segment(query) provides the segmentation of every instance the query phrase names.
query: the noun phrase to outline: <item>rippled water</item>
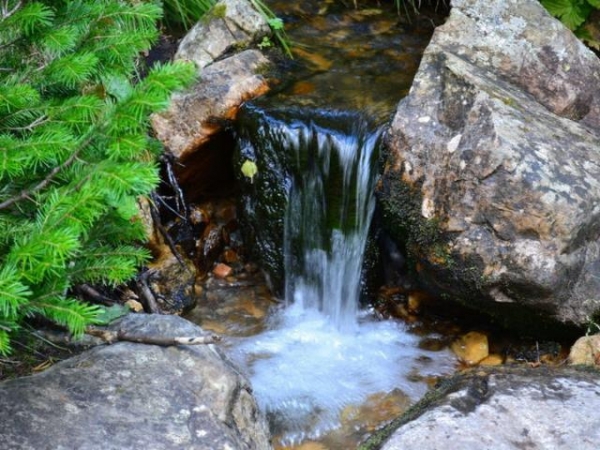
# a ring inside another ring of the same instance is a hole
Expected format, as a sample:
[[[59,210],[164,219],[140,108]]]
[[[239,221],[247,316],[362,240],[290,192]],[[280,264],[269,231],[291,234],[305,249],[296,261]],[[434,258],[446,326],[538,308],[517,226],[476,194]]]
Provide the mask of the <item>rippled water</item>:
[[[268,413],[274,435],[280,436],[280,443],[286,445],[296,444],[308,439],[319,439],[331,431],[342,426],[343,411],[350,406],[359,406],[375,393],[388,393],[398,388],[413,402],[428,390],[422,377],[451,373],[455,359],[448,351],[432,352],[418,349],[418,337],[407,333],[404,324],[394,321],[376,321],[367,310],[360,314],[357,330],[350,332],[344,332],[335,327],[325,315],[317,310],[304,308],[298,303],[278,311],[270,319],[269,330],[259,335],[237,341],[231,353],[234,359],[248,369],[254,391],[261,407]]]

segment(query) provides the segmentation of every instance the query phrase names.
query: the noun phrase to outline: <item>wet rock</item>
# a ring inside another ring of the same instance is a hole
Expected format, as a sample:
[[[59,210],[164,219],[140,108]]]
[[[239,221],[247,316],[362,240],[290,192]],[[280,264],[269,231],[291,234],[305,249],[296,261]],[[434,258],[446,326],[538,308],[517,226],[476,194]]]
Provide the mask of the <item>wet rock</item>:
[[[146,283],[161,310],[170,314],[181,314],[191,309],[196,303],[196,299],[194,287],[197,272],[193,262],[180,254],[180,260],[171,253],[167,256],[156,260],[147,265],[150,272],[146,279]]]
[[[485,334],[473,331],[460,337],[451,344],[451,348],[457,357],[469,365],[473,365],[476,364],[489,356],[488,338]]]
[[[200,147],[222,129],[222,123],[235,117],[238,109],[243,102],[267,92],[269,88],[266,80],[261,74],[270,62],[258,50],[247,50],[233,56],[216,62],[205,68],[199,81],[186,92],[173,94],[168,111],[152,116],[152,125],[157,137],[167,148],[170,153],[182,164]]]
[[[597,335],[584,336],[578,339],[572,347],[570,351],[568,360],[570,364],[576,365],[580,364],[585,365],[600,366],[600,334],[595,334]]]
[[[305,108],[264,106],[258,101],[243,105],[237,123],[238,144],[233,158],[242,193],[239,206],[240,222],[251,257],[263,268],[276,295],[283,295],[285,279],[290,282],[298,278],[288,275],[304,270],[309,246],[301,241],[308,235],[314,240],[312,247],[320,249],[320,240],[326,242],[333,241],[329,227],[343,229],[361,213],[354,207],[349,207],[344,217],[336,217],[349,193],[343,192],[343,169],[355,152],[372,145],[378,133],[368,117],[360,113],[309,109]],[[299,192],[323,192],[316,195],[311,218],[303,217]],[[252,180],[243,175],[241,168],[247,160],[254,162],[259,170]],[[322,181],[311,181],[317,172],[322,172]],[[284,249],[285,227],[288,232]],[[347,190],[356,188],[354,183]],[[286,269],[288,277],[283,276]]]
[[[190,30],[181,42],[174,58],[193,61],[199,68],[203,68],[210,64],[230,50],[244,48],[255,42],[259,42],[261,38],[270,34],[270,28],[265,18],[246,0],[221,0]]]
[[[214,345],[167,347],[129,343],[118,343],[108,346],[99,346],[78,356],[62,362],[40,374],[0,383],[0,440],[2,448],[28,450],[47,448],[123,449],[145,448],[159,450],[187,449],[208,450],[229,448],[250,450],[271,448],[266,422],[258,410],[248,382]],[[198,336],[204,334],[203,330],[178,316],[135,315],[126,316],[114,327],[135,334],[169,336]]]
[[[175,248],[176,255],[157,228],[162,225],[155,223],[154,219],[158,214],[153,215],[151,211],[153,207],[148,199],[140,199],[139,203],[141,219],[144,225],[148,239],[147,245],[152,253],[153,259],[148,265],[148,272],[138,277],[138,286],[136,300],[140,299],[146,303],[154,301],[161,311],[171,314],[180,314],[190,309],[195,305],[196,299],[193,288],[197,273],[196,268],[192,261],[185,257],[181,248]],[[131,309],[138,310],[139,306],[135,306]],[[147,304],[149,313],[151,307]]]
[[[478,364],[482,366],[495,366],[500,365],[504,363],[504,359],[501,355],[495,354],[490,354],[479,362]]]
[[[565,323],[584,324],[600,307],[600,134],[600,60],[535,1],[497,0],[491,1],[455,0],[449,20],[435,31],[409,95],[400,103],[387,137],[388,156],[379,192],[387,228],[398,241],[404,243],[422,281],[438,292],[449,293],[469,305],[498,316],[509,317],[508,324],[532,330],[545,317]]]
[[[597,414],[600,404],[598,372],[585,372],[569,370],[494,368],[459,375],[444,383],[384,432],[372,438],[369,444],[361,447],[365,449],[380,448],[384,450],[416,449],[427,450],[440,450],[448,448],[449,443],[455,449],[474,449],[485,448],[502,450],[535,449],[565,450],[575,448],[582,450],[596,449],[600,438],[600,419]],[[393,428],[398,429],[387,438]]]
[[[212,272],[217,278],[226,278],[231,275],[233,271],[232,267],[222,263],[218,263],[214,268]]]

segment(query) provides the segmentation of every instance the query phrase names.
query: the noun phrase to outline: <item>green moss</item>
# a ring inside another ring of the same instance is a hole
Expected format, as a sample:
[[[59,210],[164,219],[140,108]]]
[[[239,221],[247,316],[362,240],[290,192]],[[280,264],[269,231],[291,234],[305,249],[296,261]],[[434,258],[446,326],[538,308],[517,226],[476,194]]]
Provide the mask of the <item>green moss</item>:
[[[225,19],[227,11],[227,6],[224,4],[217,4],[211,9],[202,17],[202,22],[207,23],[214,19]]]
[[[227,8],[225,4],[218,4],[212,9],[212,13],[214,17],[220,18],[224,18],[226,14],[227,10]]]
[[[514,98],[508,97],[504,97],[506,98],[502,98],[503,103],[510,107],[515,107],[516,105],[516,100],[515,102]]]
[[[413,264],[425,260],[427,255],[434,257],[437,265],[449,267],[453,265],[454,261],[448,250],[448,238],[442,233],[439,218],[425,219],[421,213],[422,196],[419,186],[411,186],[401,180],[401,173],[386,174],[379,197],[383,213],[383,225],[395,241],[404,247],[408,258]]]

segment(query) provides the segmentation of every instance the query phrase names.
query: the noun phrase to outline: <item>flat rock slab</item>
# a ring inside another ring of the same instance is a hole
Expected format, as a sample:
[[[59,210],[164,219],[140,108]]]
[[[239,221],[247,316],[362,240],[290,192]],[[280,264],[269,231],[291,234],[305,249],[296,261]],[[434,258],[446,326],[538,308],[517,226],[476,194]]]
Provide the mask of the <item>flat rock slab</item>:
[[[118,343],[107,346],[100,346],[56,365],[41,374],[0,383],[0,448],[8,450],[72,449],[101,450],[144,449],[148,450],[173,449],[271,449],[265,420],[259,413],[248,382],[214,345],[164,347],[127,343]],[[118,327],[131,333],[168,337],[183,336],[198,336],[204,334],[200,328],[176,316],[128,315],[118,323]]]
[[[420,406],[425,412],[416,419],[400,427],[381,448],[385,450],[404,450],[408,449],[431,450],[468,450],[479,449],[512,450],[565,449],[596,450],[600,441],[600,376],[598,372],[590,371],[515,368],[485,372],[477,371],[465,376],[457,376],[441,389],[437,396],[433,394],[429,405],[424,402]]]

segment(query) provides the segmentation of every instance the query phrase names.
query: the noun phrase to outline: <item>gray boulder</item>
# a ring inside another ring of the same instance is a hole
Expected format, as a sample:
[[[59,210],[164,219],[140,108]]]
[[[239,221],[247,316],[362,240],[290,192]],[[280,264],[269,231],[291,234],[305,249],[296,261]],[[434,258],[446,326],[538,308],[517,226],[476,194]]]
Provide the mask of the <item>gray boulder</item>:
[[[448,21],[437,29],[425,53],[410,93],[400,104],[387,135],[388,156],[379,194],[389,232],[405,245],[416,264],[422,281],[436,290],[456,296],[467,304],[492,313],[528,311],[567,323],[584,324],[600,307],[600,90],[600,60],[534,0],[455,0]]]
[[[222,0],[215,4],[209,13],[204,17],[188,32],[179,45],[175,58],[193,61],[199,68],[203,68],[233,49],[237,50],[247,47],[251,44],[259,41],[262,37],[270,35],[270,28],[266,20],[252,5],[248,0]]]
[[[499,450],[541,449],[564,450],[597,450],[600,437],[600,418],[597,413],[600,403],[600,385],[597,372],[561,371],[541,368],[537,369],[514,369],[496,370],[489,373],[479,371],[466,375],[460,375],[449,381],[408,412],[418,418],[401,425],[380,448],[377,442],[383,435],[372,440],[370,445],[362,448],[389,450],[419,449],[424,450],[445,450],[449,448],[456,450],[490,449]]]
[[[263,74],[271,62],[259,51],[246,49],[253,43],[270,34],[270,28],[266,20],[252,5],[248,0],[220,0],[188,33],[181,42],[175,55],[175,60],[189,60],[196,64],[200,76],[198,82],[183,92],[173,94],[168,110],[152,116],[152,126],[157,137],[175,158],[177,167],[198,164],[188,160],[215,135],[221,131],[224,122],[234,119],[241,104],[245,101],[266,93],[270,89]],[[203,174],[195,174],[201,179]]]
[[[98,450],[143,449],[151,450],[192,449],[212,450],[217,449],[271,449],[265,418],[259,413],[248,382],[214,345],[166,347],[128,343],[117,343],[109,346],[100,346],[56,365],[41,374],[0,383],[0,447],[7,450],[74,449]],[[129,315],[119,322],[117,328],[135,334],[171,337],[180,336],[197,336],[204,333],[200,328],[176,316]]]

